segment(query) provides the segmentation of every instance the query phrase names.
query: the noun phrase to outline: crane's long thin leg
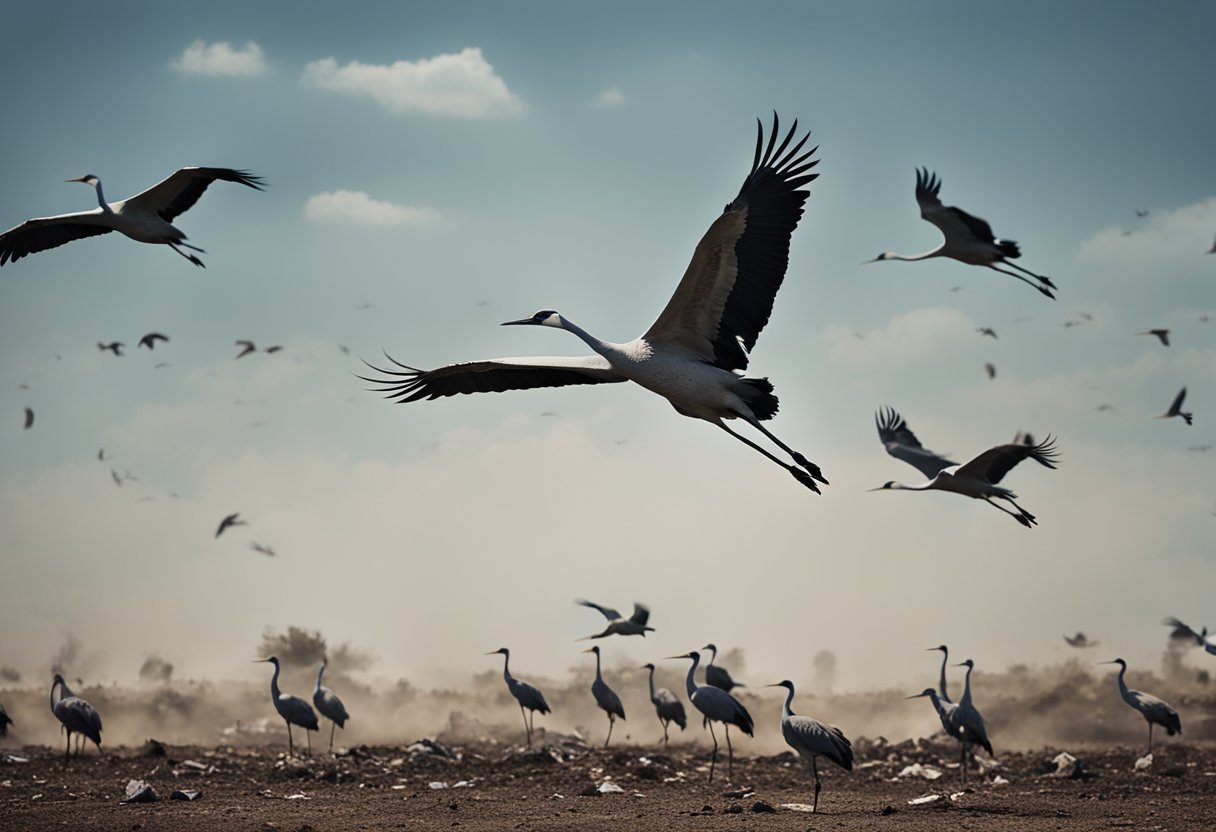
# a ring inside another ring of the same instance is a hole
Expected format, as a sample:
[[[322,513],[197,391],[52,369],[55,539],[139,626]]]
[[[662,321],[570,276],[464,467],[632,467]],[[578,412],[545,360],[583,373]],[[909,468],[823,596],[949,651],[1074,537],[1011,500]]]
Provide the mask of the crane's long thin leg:
[[[825,484],[830,484],[823,476],[819,466],[811,462],[802,454],[790,448],[770,431],[758,420],[747,420],[749,423],[791,456],[797,465],[801,466],[815,479]]]
[[[65,764],[70,760],[71,742],[71,735],[72,733],[69,729],[67,732],[67,745],[65,751]],[[1151,730],[1151,724],[1150,727]]]
[[[961,767],[963,785],[965,786],[967,781],[966,756],[967,754],[967,743],[963,741],[960,762],[960,769]]]
[[[607,736],[604,747],[606,749],[609,744],[614,723],[614,718],[612,714],[608,715],[609,724],[609,728]]]
[[[311,730],[306,728],[307,752],[309,757],[311,757]]]
[[[715,733],[712,727],[712,720],[709,723],[709,728],[714,745],[711,754],[711,768],[709,776],[709,782],[712,783],[715,768],[718,749],[718,745]]]
[[[534,733],[534,723],[535,711],[532,711],[529,715],[529,743],[531,735]]]
[[[1021,514],[1014,513],[994,502],[991,498],[984,496],[983,498],[988,504],[1009,515],[1028,528],[1035,524],[1034,516],[1023,511]]]
[[[293,756],[293,747],[292,738],[291,725],[290,721],[285,720],[288,728],[289,736],[289,756]]]
[[[1153,753],[1152,752],[1152,745],[1153,723],[1149,722],[1149,754]]]
[[[531,747],[531,731],[528,719],[527,714],[522,703],[520,703],[521,714],[525,726],[527,747]]]
[[[729,729],[729,724],[725,724],[726,741],[728,746],[728,782],[733,782],[733,749],[730,738]]]
[[[812,755],[811,759],[814,778],[814,795],[812,809],[812,813],[817,812],[817,804],[821,788],[821,784],[817,770],[817,755]]]
[[[1018,270],[1037,279],[1050,288],[1055,289],[1057,288],[1050,278],[1046,276],[1040,275],[1022,267],[1009,260],[1000,261],[1005,265]]]
[[[1011,276],[1031,286],[1048,297],[1054,300],[1055,296],[1050,290],[1029,280],[1025,277],[1017,273],[998,268],[994,265],[989,264],[989,268],[1003,274]]]
[[[1015,502],[1013,498],[1006,497],[1005,499],[1017,509],[1021,514],[1024,517],[1032,523],[1035,523],[1036,517]]]
[[[205,268],[204,263],[196,256],[185,252],[180,249],[177,244],[171,242],[167,244],[177,253],[197,266]],[[194,249],[197,251],[203,251],[200,249]],[[191,245],[190,248],[194,248]]]
[[[726,424],[719,421],[718,425],[726,432],[760,453],[776,464],[784,468],[800,482],[816,493],[821,493],[819,488],[810,474],[792,465],[787,464],[757,444],[729,428]]]
[[[336,722],[331,722],[331,736],[329,744],[329,751],[332,756],[332,750],[333,744],[334,734],[336,727]]]

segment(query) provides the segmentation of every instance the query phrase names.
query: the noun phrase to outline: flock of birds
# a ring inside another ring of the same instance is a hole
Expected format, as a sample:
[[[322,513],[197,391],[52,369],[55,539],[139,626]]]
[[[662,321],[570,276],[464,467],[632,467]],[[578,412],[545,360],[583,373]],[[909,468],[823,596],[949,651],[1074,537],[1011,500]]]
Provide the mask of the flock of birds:
[[[781,137],[776,113],[767,140],[759,121],[753,164],[739,191],[697,244],[690,264],[665,308],[643,334],[629,342],[605,342],[551,308],[505,324],[563,329],[582,341],[592,354],[581,357],[508,357],[460,362],[425,371],[396,361],[367,379],[393,400],[408,402],[472,393],[631,381],[667,399],[679,414],[711,423],[769,460],[816,494],[829,483],[819,466],[764,427],[778,412],[778,399],[769,379],[748,377],[749,355],[768,320],[788,265],[790,241],[810,192],[803,188],[817,178],[815,148],[804,150],[811,134],[798,135],[797,122]],[[82,238],[117,231],[139,242],[166,245],[199,268],[204,265],[173,220],[194,205],[212,181],[227,181],[262,191],[264,180],[246,171],[209,167],[184,167],[143,193],[108,204],[99,177],[88,175],[69,180],[94,187],[99,207],[88,211],[31,219],[0,235],[0,265]],[[874,490],[945,491],[985,501],[1029,529],[1037,521],[1000,482],[1023,459],[1054,469],[1059,457],[1053,437],[1037,442],[1027,434],[993,447],[961,465],[924,448],[899,414],[888,407],[876,415],[878,434],[887,453],[916,467],[927,479],[916,486],[891,481]],[[918,170],[915,195],[922,217],[942,231],[940,246],[916,256],[885,252],[868,262],[945,257],[1008,275],[1054,300],[1058,288],[1052,279],[1016,264],[1022,253],[1017,243],[997,237],[986,221],[940,201],[941,179],[927,169]],[[752,735],[753,719],[730,691],[736,683],[710,658],[704,686],[694,680],[702,654],[694,650],[671,658],[691,660],[686,681],[687,698],[709,726],[714,747],[709,774],[712,781],[718,748],[713,722],[724,726],[730,770],[734,770],[730,727]],[[795,685],[785,679],[775,685],[787,689],[780,725],[787,744],[810,763],[819,797],[818,757],[850,770],[854,758],[849,741],[838,728],[791,711]],[[964,779],[967,759],[977,746],[993,752],[982,717],[972,701],[970,679],[973,663],[967,659],[963,694],[957,704],[948,696],[945,679],[947,649],[942,645],[941,683],[916,695],[930,698],[945,732],[960,742]],[[52,710],[68,733],[85,737],[100,745],[101,718],[56,675],[51,694]],[[1120,694],[1149,721],[1150,749],[1154,723],[1173,734],[1182,728],[1175,710],[1155,697],[1125,688],[1125,662],[1118,658]],[[261,660],[276,666],[270,685],[275,708],[287,724],[292,751],[291,725],[318,731],[317,715],[305,700],[279,691],[280,660],[273,656]],[[502,648],[506,686],[520,706],[530,745],[535,713],[551,711],[540,691],[510,675],[508,648]],[[639,604],[628,619],[615,610],[582,600],[609,620],[605,631],[586,638],[646,634],[650,612]],[[665,734],[673,721],[683,730],[687,722],[683,704],[672,691],[654,688],[654,665],[648,663],[652,701]],[[593,646],[597,671],[591,693],[609,720],[607,746],[615,720],[626,717],[620,699],[602,677],[599,646]],[[338,696],[321,685],[325,664],[321,663],[312,704],[337,727],[349,718]],[[732,421],[744,422],[775,447],[775,451],[729,427]],[[1162,418],[1180,417],[1191,425],[1193,414],[1182,411],[1185,387]],[[169,337],[151,332],[138,342],[150,350]],[[245,522],[235,513],[224,518],[215,534]],[[238,359],[258,350],[253,341],[238,341]],[[122,356],[123,342],[98,343],[98,348]],[[1168,330],[1156,329],[1145,332],[1169,346]],[[1205,631],[1195,638],[1214,653]],[[998,337],[992,328],[980,328],[983,336]],[[33,424],[33,413],[27,409],[26,428]]]

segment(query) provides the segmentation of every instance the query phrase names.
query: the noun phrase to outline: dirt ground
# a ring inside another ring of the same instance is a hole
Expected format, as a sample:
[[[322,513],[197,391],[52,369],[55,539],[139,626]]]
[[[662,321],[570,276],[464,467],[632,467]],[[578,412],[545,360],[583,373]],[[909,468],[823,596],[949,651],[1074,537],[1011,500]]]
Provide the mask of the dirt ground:
[[[337,753],[287,756],[282,749],[147,745],[142,748],[94,749],[65,763],[61,749],[33,746],[0,755],[0,829],[37,830],[283,830],[287,832],[420,829],[637,830],[935,830],[947,827],[968,830],[1211,830],[1216,828],[1216,745],[1159,742],[1151,768],[1134,769],[1143,747],[1074,748],[1082,766],[1070,776],[1053,775],[1057,750],[1003,754],[995,765],[962,787],[955,747],[934,741],[857,742],[855,768],[850,774],[821,761],[823,785],[818,814],[808,814],[813,785],[809,768],[788,753],[765,757],[739,755],[728,783],[724,753],[712,784],[708,782],[708,751],[682,745],[669,751],[628,745],[604,751],[539,731],[533,750],[493,743],[450,747],[425,741],[406,747],[357,747]],[[145,780],[159,794],[156,803],[121,803],[130,780]],[[900,772],[917,763],[942,772],[933,780]],[[169,799],[175,789],[200,792],[194,801]],[[917,805],[909,801],[938,795]]]

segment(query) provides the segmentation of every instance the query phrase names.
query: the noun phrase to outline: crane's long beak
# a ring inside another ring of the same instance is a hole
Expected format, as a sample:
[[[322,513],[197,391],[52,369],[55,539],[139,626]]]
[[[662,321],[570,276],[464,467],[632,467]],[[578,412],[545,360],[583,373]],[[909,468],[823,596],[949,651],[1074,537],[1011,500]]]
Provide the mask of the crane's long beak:
[[[683,654],[674,656],[666,657],[664,659],[682,659],[691,658],[689,654]]]
[[[906,699],[920,698],[926,696],[924,695],[926,694],[922,693],[921,694],[917,694],[903,697]]]
[[[967,662],[966,661],[955,664],[950,666],[957,667],[967,666]]]
[[[270,660],[267,658],[262,658],[264,659],[260,659],[252,660],[252,663],[268,663]]]
[[[533,318],[522,319],[504,322],[500,325],[506,326],[507,325],[533,325],[537,323]]]
[[[882,259],[881,256],[878,256],[861,262],[860,264],[863,265],[871,263],[876,262]]]
[[[63,181],[65,182],[85,182],[87,178],[86,176],[81,176],[79,177],[70,178]]]

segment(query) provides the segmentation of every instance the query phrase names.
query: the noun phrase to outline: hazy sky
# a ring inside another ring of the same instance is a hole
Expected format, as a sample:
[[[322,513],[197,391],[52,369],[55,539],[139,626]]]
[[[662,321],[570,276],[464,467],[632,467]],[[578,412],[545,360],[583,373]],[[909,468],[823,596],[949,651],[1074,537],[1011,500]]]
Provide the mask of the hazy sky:
[[[0,661],[38,678],[70,632],[109,677],[131,679],[148,652],[168,656],[183,674],[262,679],[250,659],[265,626],[304,625],[377,654],[376,672],[436,683],[499,666],[482,652],[510,645],[520,672],[557,673],[586,662],[573,640],[603,625],[572,598],[653,605],[651,637],[607,644],[606,661],[641,662],[713,642],[745,649],[754,681],[810,677],[816,651],[835,650],[843,687],[934,677],[935,663],[921,648],[944,641],[985,668],[1061,658],[1063,634],[1082,629],[1135,664],[1156,663],[1166,615],[1216,625],[1216,451],[1191,450],[1216,443],[1216,319],[1216,255],[1205,255],[1216,232],[1216,108],[1211,107],[1216,7],[1209,3],[1025,2],[977,9],[974,3],[234,3],[68,3],[11,5],[0,63],[4,122],[0,226],[95,205],[91,191],[64,178],[96,173],[112,201],[134,194],[187,163],[248,168],[269,181],[265,194],[219,182],[177,224],[206,252],[202,271],[167,250],[108,235],[32,256],[0,270]],[[519,392],[393,406],[354,377],[384,351],[419,367],[494,356],[585,353],[578,340],[558,331],[498,328],[499,323],[552,307],[606,340],[628,341],[647,328],[672,292],[700,235],[737,190],[752,160],[756,120],[774,112],[812,130],[821,161],[772,318],[752,354],[751,374],[772,378],[782,405],[771,429],[820,465],[832,484],[818,497],[710,425],[677,416],[661,398],[629,385]],[[1005,480],[1041,524],[1030,532],[984,504],[945,494],[866,493],[889,479],[918,482],[918,472],[882,452],[872,423],[879,405],[896,406],[927,447],[965,459],[1024,430],[1059,436],[1060,470],[1024,463]],[[913,201],[914,168],[923,164],[943,177],[942,199],[984,217],[1060,288],[1054,303],[1011,278],[949,261],[858,265],[882,251],[925,252],[940,241]],[[1184,384],[1196,424],[1154,420]],[[234,360],[237,338],[285,348]],[[213,539],[220,517],[236,510],[251,523]],[[171,336],[151,354],[134,344],[153,329]],[[1172,329],[1172,347],[1135,334],[1152,326]],[[128,344],[122,359],[96,349],[110,339]]]

